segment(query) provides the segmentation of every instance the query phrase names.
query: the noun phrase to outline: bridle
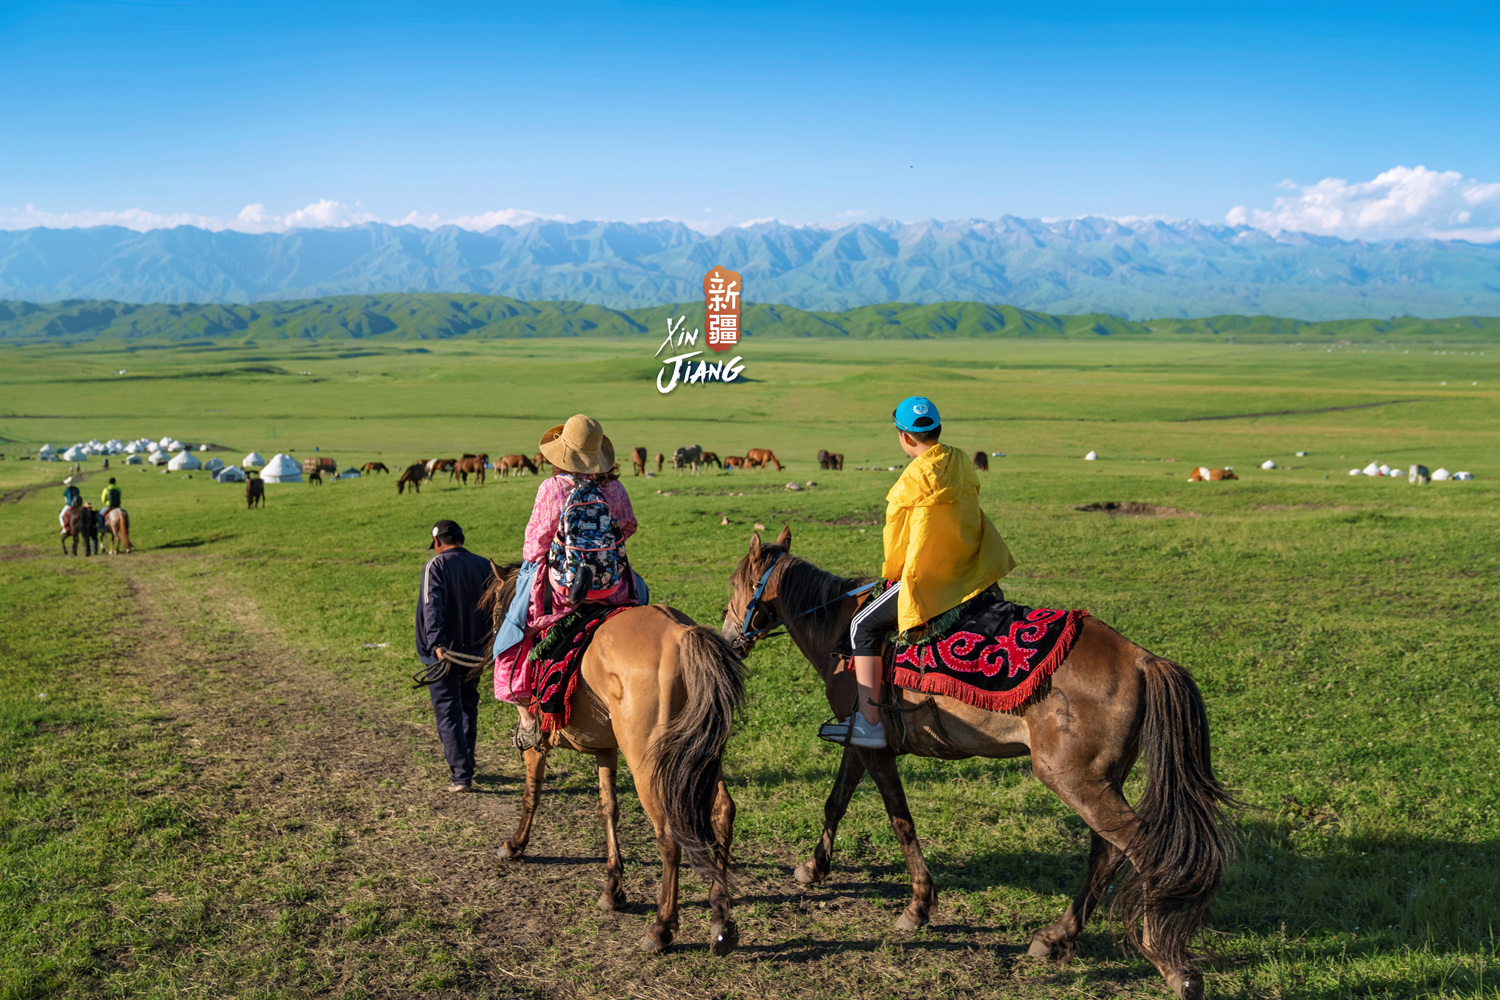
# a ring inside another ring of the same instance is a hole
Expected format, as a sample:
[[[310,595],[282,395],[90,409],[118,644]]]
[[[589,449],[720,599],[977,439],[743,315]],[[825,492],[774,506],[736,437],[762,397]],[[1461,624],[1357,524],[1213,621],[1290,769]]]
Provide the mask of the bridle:
[[[775,553],[764,570],[752,595],[746,606],[739,630],[738,643],[745,654],[755,642],[788,634],[786,627],[790,623],[852,596],[856,596],[873,588],[879,581],[872,581],[849,590],[821,604],[806,609],[788,618],[782,618],[763,628],[754,628],[751,624],[775,567],[785,553],[780,551]]]

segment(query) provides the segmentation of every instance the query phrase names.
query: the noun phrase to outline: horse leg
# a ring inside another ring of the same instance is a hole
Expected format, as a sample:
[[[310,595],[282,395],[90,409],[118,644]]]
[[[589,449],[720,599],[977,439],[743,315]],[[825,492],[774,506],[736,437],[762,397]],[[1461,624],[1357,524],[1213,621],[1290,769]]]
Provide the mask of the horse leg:
[[[619,809],[616,791],[616,777],[618,761],[618,750],[599,751],[596,756],[600,789],[599,814],[606,841],[606,866],[607,884],[598,902],[600,910],[611,911],[622,908],[627,900],[621,886],[623,863],[618,844],[617,830],[619,819]]]
[[[716,845],[716,864],[720,877],[711,885],[709,903],[712,916],[711,933],[711,950],[714,955],[722,957],[735,949],[739,941],[738,927],[731,917],[731,898],[728,888],[728,870],[730,861],[736,806],[721,775],[718,782],[716,800],[713,808],[712,821]]]
[[[1091,842],[1088,869],[1083,885],[1058,922],[1033,934],[1028,953],[1034,958],[1068,962],[1076,955],[1076,939],[1089,917],[1097,907],[1109,885],[1125,860],[1124,852],[1099,834],[1091,831]]]
[[[814,857],[796,868],[795,877],[799,883],[806,885],[823,880],[830,873],[832,849],[839,824],[846,812],[853,793],[865,774],[865,766],[855,749],[845,747],[833,788],[825,804],[825,826],[815,851]]]
[[[936,904],[936,894],[931,875],[922,853],[897,767],[895,754],[888,749],[859,751],[882,796],[894,832],[901,846],[912,881],[913,899],[896,923],[897,930],[913,931],[928,923],[931,910]]]
[[[653,954],[665,951],[670,945],[678,928],[678,879],[681,849],[670,833],[662,808],[653,791],[644,784],[641,774],[637,771],[637,793],[643,809],[653,824],[662,861],[662,874],[658,897],[656,918],[647,933],[640,942],[641,951]]]
[[[502,859],[520,858],[529,843],[530,830],[539,799],[545,772],[546,751],[527,749],[523,754],[527,772],[525,790],[522,797],[521,816],[516,833],[499,847],[499,854]]]

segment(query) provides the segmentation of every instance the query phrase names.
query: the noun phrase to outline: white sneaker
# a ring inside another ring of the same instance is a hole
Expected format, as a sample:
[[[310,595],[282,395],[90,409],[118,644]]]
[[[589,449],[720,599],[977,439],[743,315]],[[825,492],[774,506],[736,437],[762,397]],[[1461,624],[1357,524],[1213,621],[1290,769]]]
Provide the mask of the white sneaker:
[[[855,712],[847,719],[841,722],[822,724],[818,734],[820,738],[842,745],[849,745],[870,749],[887,747],[887,742],[884,728],[882,722],[868,723],[860,712]]]

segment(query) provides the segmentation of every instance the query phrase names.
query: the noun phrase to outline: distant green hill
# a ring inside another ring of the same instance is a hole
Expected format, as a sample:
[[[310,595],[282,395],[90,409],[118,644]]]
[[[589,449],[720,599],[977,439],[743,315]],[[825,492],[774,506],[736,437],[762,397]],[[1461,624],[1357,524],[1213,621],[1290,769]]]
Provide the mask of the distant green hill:
[[[685,314],[689,331],[703,324],[703,303],[620,310],[577,302],[525,301],[499,296],[421,293],[340,296],[250,304],[140,305],[110,301],[72,300],[50,304],[0,301],[0,344],[80,344],[102,339],[142,343],[241,342],[344,339],[417,340],[601,336],[666,337],[668,320]],[[754,338],[841,337],[899,339],[997,337],[1093,339],[1097,337],[1235,339],[1250,341],[1338,341],[1447,340],[1467,342],[1500,339],[1500,317],[1362,319],[1313,322],[1258,316],[1239,316],[1131,321],[1104,314],[1060,316],[968,301],[925,305],[893,303],[835,312],[813,312],[780,305],[747,305],[741,325]]]

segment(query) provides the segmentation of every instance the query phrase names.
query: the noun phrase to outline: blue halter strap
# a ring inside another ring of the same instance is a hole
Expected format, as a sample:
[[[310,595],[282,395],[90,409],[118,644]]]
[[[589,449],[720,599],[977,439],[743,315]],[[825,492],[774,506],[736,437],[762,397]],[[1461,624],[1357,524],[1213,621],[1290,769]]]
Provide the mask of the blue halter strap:
[[[880,581],[876,580],[845,592],[832,600],[805,610],[789,618],[785,618],[764,628],[756,629],[751,626],[753,616],[768,584],[772,572],[784,553],[777,552],[765,569],[751,598],[746,607],[740,631],[742,639],[749,640],[757,637],[769,638],[772,631],[846,598],[859,595],[873,588]]]

